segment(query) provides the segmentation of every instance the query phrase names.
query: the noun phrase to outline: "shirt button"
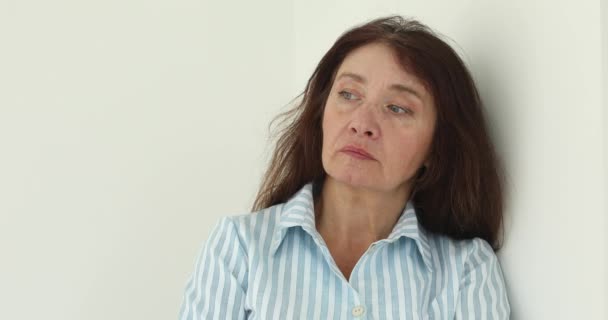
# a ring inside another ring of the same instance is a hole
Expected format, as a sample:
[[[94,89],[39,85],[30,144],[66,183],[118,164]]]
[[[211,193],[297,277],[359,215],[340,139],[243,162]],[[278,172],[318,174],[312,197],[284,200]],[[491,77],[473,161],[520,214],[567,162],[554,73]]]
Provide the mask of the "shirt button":
[[[359,305],[360,306],[357,306],[353,307],[352,311],[352,315],[356,317],[358,317],[364,314],[364,307]]]

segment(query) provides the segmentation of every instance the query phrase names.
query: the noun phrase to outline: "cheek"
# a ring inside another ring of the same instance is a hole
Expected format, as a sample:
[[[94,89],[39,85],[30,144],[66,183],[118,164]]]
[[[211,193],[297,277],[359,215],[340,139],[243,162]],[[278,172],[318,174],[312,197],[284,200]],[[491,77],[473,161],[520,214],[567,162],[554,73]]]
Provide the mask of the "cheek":
[[[323,142],[323,149],[332,145],[336,138],[337,133],[339,126],[339,121],[336,115],[328,105],[325,110],[322,122]]]
[[[426,144],[426,137],[413,135],[405,135],[391,141],[391,142],[386,145],[391,147],[384,150],[386,150],[390,165],[393,169],[400,172],[404,175],[408,175],[416,171],[423,163],[427,151]]]
[[[321,154],[322,158],[322,162],[325,163],[327,156],[328,150],[330,143],[329,141],[331,140],[332,133],[328,124],[331,121],[330,116],[327,111],[327,107],[325,109],[322,120],[322,150]]]

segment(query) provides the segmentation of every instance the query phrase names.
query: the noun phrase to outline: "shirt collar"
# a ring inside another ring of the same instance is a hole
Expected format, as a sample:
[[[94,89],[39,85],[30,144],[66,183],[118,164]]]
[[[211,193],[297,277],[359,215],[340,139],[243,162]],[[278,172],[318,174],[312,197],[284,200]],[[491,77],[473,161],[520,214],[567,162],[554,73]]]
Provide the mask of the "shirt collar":
[[[285,203],[281,211],[278,223],[273,235],[270,251],[273,255],[281,244],[289,228],[298,226],[308,233],[315,239],[320,236],[316,230],[315,221],[313,191],[313,186],[311,182],[304,186]],[[432,271],[431,252],[427,231],[419,224],[412,201],[408,201],[391,233],[387,238],[382,240],[390,243],[395,241],[402,237],[407,237],[413,239],[425,265],[429,271]]]

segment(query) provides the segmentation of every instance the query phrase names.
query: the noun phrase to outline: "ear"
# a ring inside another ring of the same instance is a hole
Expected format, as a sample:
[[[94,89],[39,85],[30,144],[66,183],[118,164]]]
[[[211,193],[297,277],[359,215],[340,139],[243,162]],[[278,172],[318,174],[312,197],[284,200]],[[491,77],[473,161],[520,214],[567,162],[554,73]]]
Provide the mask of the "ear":
[[[424,167],[428,169],[430,165],[430,160],[427,158],[423,163],[422,167]]]
[[[429,153],[425,159],[423,163],[423,167],[426,167],[428,169],[430,166],[432,155],[430,152]]]

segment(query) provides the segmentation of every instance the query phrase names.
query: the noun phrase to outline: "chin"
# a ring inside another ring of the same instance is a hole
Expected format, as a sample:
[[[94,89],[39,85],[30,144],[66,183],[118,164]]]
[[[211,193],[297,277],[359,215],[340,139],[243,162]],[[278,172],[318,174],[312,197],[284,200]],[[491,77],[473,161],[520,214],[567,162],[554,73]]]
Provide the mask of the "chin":
[[[374,179],[372,176],[363,174],[360,172],[353,172],[349,170],[341,170],[333,174],[329,171],[328,174],[332,179],[344,184],[357,188],[361,188],[378,189],[382,187],[378,183],[378,179]]]

